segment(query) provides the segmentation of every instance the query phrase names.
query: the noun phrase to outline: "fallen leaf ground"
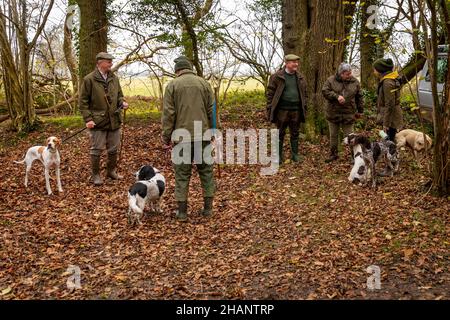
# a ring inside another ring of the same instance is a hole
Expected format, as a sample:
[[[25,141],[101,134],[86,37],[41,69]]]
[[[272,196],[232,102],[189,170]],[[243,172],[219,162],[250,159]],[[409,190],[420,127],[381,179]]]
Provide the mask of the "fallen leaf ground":
[[[191,182],[188,224],[174,221],[173,171],[159,144],[160,121],[133,121],[127,126],[121,166],[125,179],[119,182],[108,181],[101,187],[93,187],[88,182],[90,171],[87,135],[80,135],[62,146],[62,175],[64,194],[46,196],[42,165],[34,163],[28,190],[23,187],[24,167],[11,161],[21,159],[29,146],[40,143],[51,135],[68,136],[57,127],[50,126],[19,141],[1,153],[0,190],[0,299],[286,299],[448,299],[450,290],[448,245],[450,205],[448,199],[438,198],[424,192],[423,185],[427,180],[422,169],[414,165],[411,155],[405,155],[399,174],[393,178],[383,178],[377,190],[352,185],[346,180],[350,167],[347,153],[335,164],[325,164],[323,160],[327,150],[326,140],[314,144],[302,141],[301,150],[304,161],[299,165],[285,164],[276,176],[259,176],[259,166],[222,165],[213,218],[205,219],[196,214],[202,203],[199,178],[195,172]],[[130,228],[126,221],[127,200],[126,193],[134,179],[133,172],[148,162],[161,170],[169,183],[163,202],[164,215],[152,214],[138,228]],[[222,122],[225,127],[266,127],[262,112],[223,113]],[[365,288],[368,275],[365,268],[374,264],[381,268],[381,289],[372,291]],[[81,289],[69,291],[66,286],[68,265],[78,266],[81,270]]]

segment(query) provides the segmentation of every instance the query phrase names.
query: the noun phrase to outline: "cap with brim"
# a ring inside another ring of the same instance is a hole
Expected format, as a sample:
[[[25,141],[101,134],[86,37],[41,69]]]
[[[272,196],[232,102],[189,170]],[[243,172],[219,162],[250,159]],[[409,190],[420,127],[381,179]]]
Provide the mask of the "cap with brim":
[[[115,58],[110,54],[105,52],[101,52],[97,54],[96,59],[97,60],[112,60]]]
[[[300,57],[294,54],[289,54],[285,56],[285,61],[295,61],[300,60]]]

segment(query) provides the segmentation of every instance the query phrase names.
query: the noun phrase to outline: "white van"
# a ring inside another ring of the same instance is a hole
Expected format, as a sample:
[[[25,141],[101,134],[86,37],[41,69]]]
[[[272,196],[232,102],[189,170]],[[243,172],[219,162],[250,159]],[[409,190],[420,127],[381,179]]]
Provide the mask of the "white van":
[[[420,74],[419,80],[418,97],[419,106],[422,113],[428,120],[432,121],[433,102],[431,85],[428,64],[428,60],[427,60]],[[442,102],[442,95],[446,78],[447,68],[448,63],[447,60],[448,45],[439,45],[438,48],[437,75],[438,83],[437,87],[440,99]]]

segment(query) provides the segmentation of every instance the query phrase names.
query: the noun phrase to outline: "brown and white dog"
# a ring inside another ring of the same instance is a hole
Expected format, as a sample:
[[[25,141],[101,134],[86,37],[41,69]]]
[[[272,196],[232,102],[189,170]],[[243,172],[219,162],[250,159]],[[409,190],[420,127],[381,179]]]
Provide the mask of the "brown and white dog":
[[[419,153],[424,154],[425,150],[425,142],[423,133],[415,130],[410,129],[406,129],[397,133],[395,137],[397,148],[398,149],[402,147],[408,147],[413,153],[417,162],[419,159]],[[427,149],[431,151],[432,140],[429,136],[425,134],[425,137],[427,145]]]
[[[28,149],[24,159],[21,161],[13,161],[16,163],[25,163],[26,165],[25,183],[24,184],[26,188],[28,185],[28,175],[32,167],[32,163],[36,160],[43,162],[45,173],[46,188],[48,195],[52,195],[49,178],[50,178],[49,171],[51,167],[55,166],[56,175],[57,179],[57,185],[59,193],[64,192],[61,185],[60,172],[60,155],[57,146],[62,142],[56,137],[52,136],[47,139],[47,146],[34,146]]]

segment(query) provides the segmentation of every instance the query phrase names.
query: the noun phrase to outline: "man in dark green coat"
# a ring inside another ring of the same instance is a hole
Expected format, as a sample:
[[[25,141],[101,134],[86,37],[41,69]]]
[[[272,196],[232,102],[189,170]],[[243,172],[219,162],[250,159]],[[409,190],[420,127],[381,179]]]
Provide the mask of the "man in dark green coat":
[[[289,54],[285,56],[285,68],[278,71],[270,77],[267,89],[267,115],[270,122],[276,124],[279,131],[279,163],[283,163],[283,145],[287,127],[289,127],[291,154],[291,158],[293,162],[299,162],[299,135],[300,123],[305,123],[307,108],[307,97],[306,82],[303,76],[298,70],[300,57],[293,54]]]
[[[352,75],[352,69],[350,64],[346,63],[341,63],[335,75],[329,77],[326,81],[322,89],[322,93],[328,103],[325,109],[326,118],[328,122],[330,134],[330,157],[324,162],[331,162],[338,159],[338,138],[340,128],[342,128],[344,137],[353,131],[353,124],[356,118],[360,118],[363,111],[361,90],[359,81]]]
[[[215,188],[211,150],[211,137],[205,134],[212,126],[212,111],[214,100],[214,95],[208,82],[194,74],[191,64],[186,57],[181,56],[175,60],[175,72],[177,77],[168,84],[165,90],[164,97],[162,121],[162,142],[165,149],[170,150],[174,143],[172,159],[175,173],[175,196],[178,206],[176,217],[179,221],[187,221],[187,205],[188,191],[192,168],[192,164],[195,163],[199,174],[203,191],[204,207],[200,214],[204,216],[210,216],[212,211]]]
[[[102,151],[106,148],[108,153],[107,168],[107,176],[114,180],[122,178],[116,172],[118,151],[120,146],[120,129],[122,121],[120,108],[127,109],[128,105],[124,100],[122,90],[117,76],[111,71],[113,56],[104,52],[100,52],[96,57],[97,62],[95,70],[86,76],[85,76],[81,85],[79,99],[79,108],[83,118],[90,133],[91,143],[90,153],[91,157],[92,177],[94,185],[101,185],[102,181],[100,174],[100,159]]]

